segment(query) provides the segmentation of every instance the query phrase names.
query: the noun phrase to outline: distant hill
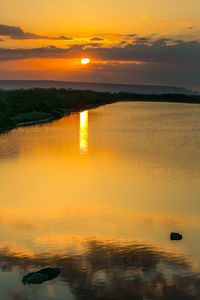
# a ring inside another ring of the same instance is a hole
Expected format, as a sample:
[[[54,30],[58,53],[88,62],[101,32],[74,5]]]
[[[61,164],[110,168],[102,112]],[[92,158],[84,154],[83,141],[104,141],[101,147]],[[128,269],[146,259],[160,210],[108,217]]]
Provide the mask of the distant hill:
[[[0,89],[4,89],[8,90],[15,89],[28,89],[37,87],[38,88],[61,88],[79,90],[92,90],[92,91],[116,93],[121,92],[131,93],[144,94],[183,94],[192,95],[197,94],[192,91],[186,88],[179,87],[165,86],[143,85],[116,84],[104,83],[96,83],[78,82],[58,81],[38,80],[40,81],[34,80],[0,80]]]

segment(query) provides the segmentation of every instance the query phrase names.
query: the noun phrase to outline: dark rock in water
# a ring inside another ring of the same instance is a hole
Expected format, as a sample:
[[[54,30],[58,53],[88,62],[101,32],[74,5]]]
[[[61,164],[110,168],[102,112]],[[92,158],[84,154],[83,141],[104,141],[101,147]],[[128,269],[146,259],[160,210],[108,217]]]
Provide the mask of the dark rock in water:
[[[170,238],[172,240],[182,240],[182,235],[178,233],[172,232],[171,231]]]
[[[43,283],[43,282],[48,280],[48,275],[46,274],[35,273],[31,273],[27,275],[25,280],[26,281],[25,283],[23,278],[23,281],[25,284],[27,283],[30,284],[39,284]]]
[[[25,285],[28,284],[41,284],[46,281],[51,280],[57,277],[60,272],[60,269],[58,268],[44,268],[46,269],[42,269],[36,272],[29,273],[28,275],[24,276],[23,280],[22,281]]]

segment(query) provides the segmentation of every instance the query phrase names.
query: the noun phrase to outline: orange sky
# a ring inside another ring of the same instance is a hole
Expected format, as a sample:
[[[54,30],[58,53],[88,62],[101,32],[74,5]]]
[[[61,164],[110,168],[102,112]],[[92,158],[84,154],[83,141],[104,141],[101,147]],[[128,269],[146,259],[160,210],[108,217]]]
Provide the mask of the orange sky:
[[[1,21],[0,28],[0,79],[51,79],[64,80],[110,82],[177,85],[198,87],[200,83],[197,79],[197,67],[199,63],[200,35],[200,23],[199,16],[200,4],[199,0],[171,0],[167,1],[161,0],[137,0],[111,1],[99,0],[95,1],[89,0],[84,1],[76,0],[70,3],[64,0],[50,0],[36,1],[32,0],[26,1],[0,0],[1,7],[0,16]],[[82,57],[89,57],[91,61],[90,65],[82,67],[80,63]],[[190,56],[194,60],[188,59],[187,53],[191,50]],[[176,80],[172,81],[172,74],[175,74]],[[174,61],[180,64],[174,67]],[[123,67],[119,62],[124,62]]]
[[[51,35],[62,34],[76,34],[80,36],[86,36],[96,34],[112,33],[115,34],[125,34],[135,33],[147,35],[153,33],[163,34],[164,33],[177,35],[185,33],[184,29],[192,25],[196,30],[199,29],[199,18],[200,2],[197,0],[167,0],[153,0],[149,1],[145,0],[120,0],[116,1],[112,0],[108,1],[104,0],[88,0],[84,1],[78,0],[73,1],[59,0],[41,0],[43,1],[25,0],[18,1],[8,0],[1,0],[1,10],[0,15],[2,23],[17,26],[21,26],[30,32],[34,32]]]

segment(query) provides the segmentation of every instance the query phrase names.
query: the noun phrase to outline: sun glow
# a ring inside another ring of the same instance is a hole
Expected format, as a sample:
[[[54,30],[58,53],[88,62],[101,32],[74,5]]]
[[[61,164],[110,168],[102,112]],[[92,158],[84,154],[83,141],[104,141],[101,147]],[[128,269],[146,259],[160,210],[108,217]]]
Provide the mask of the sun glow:
[[[85,111],[80,113],[80,154],[87,154],[88,148],[88,111]]]
[[[88,58],[82,58],[81,60],[81,64],[87,65],[86,64],[90,63],[90,59]]]

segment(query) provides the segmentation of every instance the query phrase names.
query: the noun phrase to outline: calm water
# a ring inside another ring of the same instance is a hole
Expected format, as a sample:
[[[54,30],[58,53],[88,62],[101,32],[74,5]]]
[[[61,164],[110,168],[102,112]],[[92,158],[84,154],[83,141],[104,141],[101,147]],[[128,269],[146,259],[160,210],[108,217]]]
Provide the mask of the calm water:
[[[200,138],[200,105],[141,103],[137,103],[119,103],[105,106],[79,114],[75,114],[49,124],[19,128],[0,136],[0,299],[4,300],[91,299],[200,299]],[[61,273],[57,278],[39,285],[23,285],[22,279],[27,273],[47,267],[60,267]],[[183,241],[170,241],[169,236],[172,230],[183,234]]]

